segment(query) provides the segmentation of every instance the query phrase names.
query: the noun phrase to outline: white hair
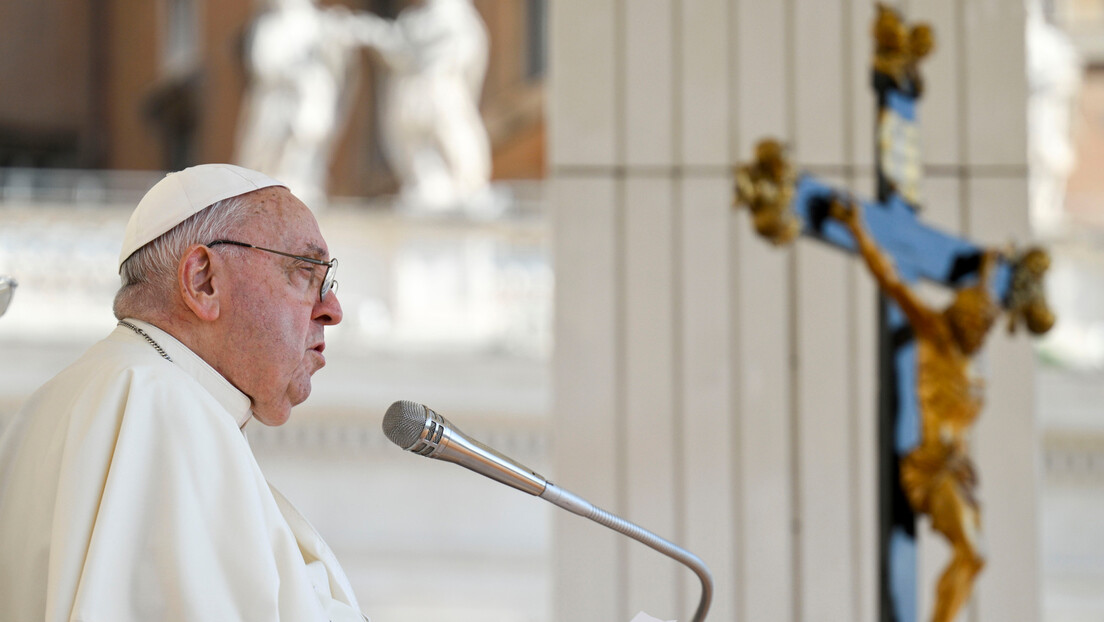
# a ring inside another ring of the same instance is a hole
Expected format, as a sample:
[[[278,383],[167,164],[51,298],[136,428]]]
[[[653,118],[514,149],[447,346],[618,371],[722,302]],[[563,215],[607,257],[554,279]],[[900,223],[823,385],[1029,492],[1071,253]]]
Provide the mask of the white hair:
[[[164,310],[173,298],[176,283],[178,263],[189,246],[196,244],[206,244],[222,237],[237,229],[245,219],[252,202],[247,195],[238,195],[215,203],[197,213],[139,249],[123,262],[120,270],[121,286],[114,299],[113,312],[117,319],[128,317],[147,316],[159,310]]]

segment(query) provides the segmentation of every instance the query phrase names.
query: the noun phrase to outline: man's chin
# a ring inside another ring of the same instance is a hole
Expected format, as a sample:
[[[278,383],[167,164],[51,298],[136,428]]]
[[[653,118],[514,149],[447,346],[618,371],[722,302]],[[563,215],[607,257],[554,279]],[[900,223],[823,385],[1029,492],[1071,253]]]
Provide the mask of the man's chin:
[[[254,418],[266,425],[273,427],[283,425],[290,417],[292,408],[304,402],[310,396],[312,388],[309,373],[299,380],[289,384],[282,400],[275,404],[266,406],[261,406],[254,402],[253,407]]]
[[[254,418],[266,426],[275,427],[282,425],[290,419],[290,408],[286,409],[269,409],[259,410],[255,409],[253,413]]]
[[[309,375],[302,381],[291,385],[286,394],[287,409],[290,415],[291,408],[300,405],[308,399],[312,391],[312,387]],[[283,418],[286,420],[287,416]]]
[[[287,396],[291,406],[297,406],[308,399],[312,391],[312,386],[309,374],[305,379],[289,388]]]

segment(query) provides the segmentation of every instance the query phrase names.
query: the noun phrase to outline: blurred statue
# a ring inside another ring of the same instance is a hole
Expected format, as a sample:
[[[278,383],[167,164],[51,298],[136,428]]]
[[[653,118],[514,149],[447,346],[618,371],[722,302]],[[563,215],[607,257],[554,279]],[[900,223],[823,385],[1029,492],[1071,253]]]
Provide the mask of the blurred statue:
[[[1076,164],[1076,154],[1071,134],[1075,107],[1082,83],[1083,61],[1068,36],[1060,29],[1046,20],[1039,2],[1029,2],[1026,23],[1028,96],[1028,150],[1030,185],[1030,213],[1033,225],[1040,233],[1053,233],[1065,224],[1064,202],[1066,182]]]
[[[4,315],[11,301],[14,291],[18,284],[14,278],[9,276],[0,275],[0,316]]]
[[[414,0],[392,21],[367,13],[357,13],[353,29],[356,40],[376,52],[388,70],[381,103],[382,135],[385,154],[400,182],[402,199],[407,206],[435,210],[470,207],[472,203],[486,200],[491,172],[491,151],[489,141],[479,110],[479,104],[488,55],[488,37],[482,20],[470,0]]]
[[[929,308],[898,275],[891,259],[883,253],[864,226],[860,207],[833,202],[831,214],[848,227],[866,264],[883,291],[897,303],[915,332],[917,347],[917,391],[921,421],[920,443],[901,460],[901,485],[915,513],[930,515],[932,528],[946,537],[952,548],[952,558],[938,582],[933,622],[951,622],[970,595],[974,581],[984,564],[981,543],[980,505],[975,495],[978,479],[968,452],[967,434],[983,407],[983,382],[972,374],[971,359],[978,352],[1001,309],[989,294],[988,279],[997,259],[991,250],[983,256],[977,285],[958,289],[954,301],[942,312]]]
[[[791,203],[796,175],[786,156],[784,146],[776,140],[764,139],[756,145],[754,162],[736,168],[735,176],[736,204],[748,206],[752,213],[753,223],[758,233],[776,245],[786,245],[800,233],[802,222],[792,210]]]
[[[239,165],[263,172],[283,182],[308,205],[313,206],[325,200],[328,172],[335,140],[345,123],[351,99],[356,47],[349,37],[350,12],[342,7],[319,8],[310,0],[267,0],[267,7],[253,22],[247,38],[245,60],[250,79],[242,110],[235,161]]]

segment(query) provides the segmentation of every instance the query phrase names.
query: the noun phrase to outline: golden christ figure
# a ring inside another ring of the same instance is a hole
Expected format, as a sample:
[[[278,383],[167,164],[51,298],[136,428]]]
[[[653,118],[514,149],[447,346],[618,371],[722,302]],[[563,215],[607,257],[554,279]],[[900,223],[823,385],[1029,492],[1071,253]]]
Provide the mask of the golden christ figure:
[[[900,461],[901,485],[915,513],[930,515],[932,528],[946,537],[952,548],[952,557],[938,582],[933,622],[951,622],[970,595],[976,577],[985,564],[980,547],[980,509],[975,492],[979,480],[968,453],[967,434],[983,407],[983,382],[972,374],[972,357],[980,350],[1001,309],[986,286],[997,259],[995,250],[984,254],[977,284],[958,290],[952,303],[942,311],[928,307],[898,275],[893,261],[880,249],[863,224],[860,206],[833,202],[831,215],[845,224],[855,239],[859,252],[882,290],[896,302],[914,329],[917,346],[917,391],[921,421],[920,443]]]

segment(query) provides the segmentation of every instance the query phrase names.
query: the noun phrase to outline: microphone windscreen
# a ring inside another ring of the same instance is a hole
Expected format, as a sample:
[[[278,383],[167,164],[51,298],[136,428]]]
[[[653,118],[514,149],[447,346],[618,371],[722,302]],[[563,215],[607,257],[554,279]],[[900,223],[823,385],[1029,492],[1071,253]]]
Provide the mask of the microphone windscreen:
[[[421,404],[405,400],[401,400],[393,403],[386,412],[382,424],[383,430],[388,439],[405,450],[414,445],[421,435],[428,417],[428,408]]]

